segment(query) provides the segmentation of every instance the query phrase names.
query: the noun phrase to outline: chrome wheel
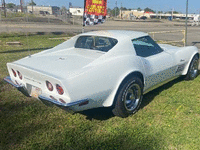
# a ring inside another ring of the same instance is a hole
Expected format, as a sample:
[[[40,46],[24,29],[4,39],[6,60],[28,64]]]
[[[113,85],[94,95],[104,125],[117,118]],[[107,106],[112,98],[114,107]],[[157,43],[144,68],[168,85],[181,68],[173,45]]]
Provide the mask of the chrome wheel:
[[[192,78],[195,78],[197,76],[198,72],[198,66],[199,64],[198,59],[194,59],[194,60],[191,65],[190,72]]]
[[[135,113],[139,110],[141,102],[142,102],[143,94],[143,84],[141,78],[137,77],[138,76],[134,76],[127,79],[125,79],[122,83],[118,90],[113,106],[114,106],[112,111],[114,115],[121,117],[126,117]]]
[[[138,105],[141,97],[141,89],[139,85],[137,84],[132,84],[132,85],[128,87],[124,94],[123,99],[125,108],[127,109],[125,110],[132,111],[137,108]]]

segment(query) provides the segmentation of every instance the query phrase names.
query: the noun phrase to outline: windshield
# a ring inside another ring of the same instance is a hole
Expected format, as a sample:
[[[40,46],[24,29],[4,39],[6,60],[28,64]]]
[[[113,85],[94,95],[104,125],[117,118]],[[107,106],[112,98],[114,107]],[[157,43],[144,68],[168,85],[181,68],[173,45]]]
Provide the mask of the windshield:
[[[97,50],[105,52],[107,52],[111,49],[116,45],[118,41],[115,39],[106,37],[94,36],[80,36],[77,40],[75,46],[75,48],[79,48],[88,49]]]

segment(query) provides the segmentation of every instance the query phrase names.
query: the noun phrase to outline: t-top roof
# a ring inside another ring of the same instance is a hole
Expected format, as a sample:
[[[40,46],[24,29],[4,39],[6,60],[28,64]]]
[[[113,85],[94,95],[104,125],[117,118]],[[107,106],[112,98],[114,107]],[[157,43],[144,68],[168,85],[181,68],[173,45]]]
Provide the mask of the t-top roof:
[[[149,35],[146,33],[137,31],[123,30],[102,30],[100,31],[94,31],[81,34],[82,35],[100,36],[110,37],[118,39],[126,38],[133,39]]]

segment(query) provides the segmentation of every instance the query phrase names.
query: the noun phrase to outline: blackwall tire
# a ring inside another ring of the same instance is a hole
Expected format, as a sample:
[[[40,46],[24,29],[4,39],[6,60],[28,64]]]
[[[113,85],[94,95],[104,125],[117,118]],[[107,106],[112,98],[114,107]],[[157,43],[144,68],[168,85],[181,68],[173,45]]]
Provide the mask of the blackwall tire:
[[[192,80],[196,78],[198,74],[198,71],[199,59],[197,55],[195,55],[192,60],[189,67],[188,71],[185,77],[185,80]]]
[[[124,82],[120,87],[115,98],[115,100],[113,112],[114,115],[124,118],[127,117],[132,114],[136,113],[138,110],[142,101],[143,95],[143,85],[141,79],[137,77],[133,77]]]

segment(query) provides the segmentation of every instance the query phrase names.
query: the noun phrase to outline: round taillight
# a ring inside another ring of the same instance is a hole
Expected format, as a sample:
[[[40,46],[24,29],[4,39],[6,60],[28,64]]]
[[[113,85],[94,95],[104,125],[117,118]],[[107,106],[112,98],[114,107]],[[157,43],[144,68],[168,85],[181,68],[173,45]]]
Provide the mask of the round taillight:
[[[53,91],[53,85],[48,81],[46,81],[46,85],[49,91]]]
[[[62,99],[60,97],[59,101],[63,103],[67,103]]]
[[[50,96],[50,98],[56,101],[58,100],[52,96]]]
[[[64,94],[64,90],[63,89],[60,85],[56,84],[56,88],[59,94],[62,95]]]
[[[18,70],[17,73],[20,79],[22,80],[22,75]]]
[[[15,78],[17,76],[16,72],[12,69],[12,72]]]

